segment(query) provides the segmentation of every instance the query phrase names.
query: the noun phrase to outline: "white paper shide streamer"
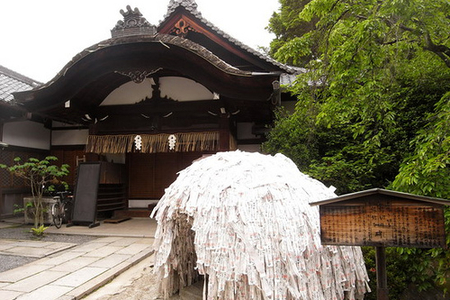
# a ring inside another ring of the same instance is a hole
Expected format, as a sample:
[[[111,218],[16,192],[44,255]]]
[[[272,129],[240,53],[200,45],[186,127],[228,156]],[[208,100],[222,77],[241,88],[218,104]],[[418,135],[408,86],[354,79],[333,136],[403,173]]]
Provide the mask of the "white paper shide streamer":
[[[321,300],[362,299],[368,288],[368,278],[360,247],[350,247],[322,246],[320,242],[320,224],[318,207],[311,207],[309,203],[336,197],[333,191],[317,181],[301,173],[292,161],[280,154],[273,156],[236,151],[219,153],[197,161],[180,173],[176,181],[168,188],[152,214],[158,223],[155,239],[155,272],[159,274],[161,295],[166,299],[174,293],[198,280],[199,275],[206,275],[204,298],[210,300],[224,299],[246,300],[274,299],[278,300],[301,299]]]

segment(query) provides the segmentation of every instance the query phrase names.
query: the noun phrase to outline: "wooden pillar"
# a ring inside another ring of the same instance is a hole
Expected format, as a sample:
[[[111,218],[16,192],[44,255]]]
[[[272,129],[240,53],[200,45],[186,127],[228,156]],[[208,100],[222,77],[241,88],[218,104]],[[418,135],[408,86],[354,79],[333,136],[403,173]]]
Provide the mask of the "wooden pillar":
[[[92,135],[96,135],[98,132],[98,128],[97,124],[93,123],[92,122],[89,126],[89,134]]]
[[[376,248],[376,264],[377,286],[377,300],[388,300],[387,274],[386,269],[386,258],[385,247],[381,247],[379,246],[377,247]]]

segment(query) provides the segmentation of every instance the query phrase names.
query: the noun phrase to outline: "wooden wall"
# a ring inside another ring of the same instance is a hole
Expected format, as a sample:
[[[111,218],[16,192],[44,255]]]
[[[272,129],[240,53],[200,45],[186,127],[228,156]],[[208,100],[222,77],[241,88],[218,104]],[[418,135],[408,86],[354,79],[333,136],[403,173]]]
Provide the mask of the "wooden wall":
[[[187,152],[185,153],[164,153],[148,154],[132,153],[127,155],[129,180],[129,199],[158,199],[162,197],[165,189],[177,178],[177,172],[187,167],[195,160],[201,157],[205,153],[197,152]]]

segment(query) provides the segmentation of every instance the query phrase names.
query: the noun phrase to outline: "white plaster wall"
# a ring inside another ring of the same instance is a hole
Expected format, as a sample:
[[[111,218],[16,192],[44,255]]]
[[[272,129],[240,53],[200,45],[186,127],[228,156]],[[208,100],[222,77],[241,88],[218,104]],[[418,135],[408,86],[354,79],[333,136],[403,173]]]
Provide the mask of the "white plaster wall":
[[[11,145],[30,148],[50,150],[50,136],[51,134],[49,129],[45,128],[43,124],[37,123],[30,121],[23,121],[21,122],[17,122],[5,123],[3,126],[3,142]]]
[[[177,101],[185,101],[208,100],[213,99],[213,93],[202,85],[192,80],[181,77],[169,76],[159,78],[161,97],[168,97]],[[154,82],[152,78],[147,78],[142,83],[128,82],[119,87],[110,93],[101,104],[102,106],[111,105],[124,105],[137,103],[147,98],[151,99],[153,90],[152,85]]]
[[[188,101],[205,100],[209,100],[213,99],[213,94],[207,88],[200,84],[192,80],[186,78],[180,77],[161,77],[160,80],[160,84],[161,96],[164,97],[166,96],[172,99],[179,101]]]
[[[105,99],[100,105],[121,105],[134,104],[139,102],[145,99],[146,97],[151,98],[153,90],[151,86],[153,81],[147,78],[141,83],[136,83],[131,81],[124,84],[112,91]]]
[[[56,130],[52,131],[52,145],[56,146],[57,145],[84,145],[87,143],[88,135],[88,129],[74,129],[70,130]]]

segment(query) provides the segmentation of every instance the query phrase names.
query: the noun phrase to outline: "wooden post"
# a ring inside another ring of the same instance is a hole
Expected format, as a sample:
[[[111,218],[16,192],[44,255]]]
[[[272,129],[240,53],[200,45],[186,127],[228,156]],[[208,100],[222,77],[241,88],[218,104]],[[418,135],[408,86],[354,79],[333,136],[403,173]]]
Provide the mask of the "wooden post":
[[[445,229],[444,206],[450,206],[450,200],[426,197],[381,189],[372,189],[363,191],[340,196],[326,200],[311,203],[312,206],[320,205],[320,213],[321,239],[323,245],[356,246],[372,246],[376,248],[377,296],[377,300],[388,300],[388,294],[385,247],[406,247],[429,248],[446,247],[445,236]]]
[[[0,121],[0,141],[3,141],[3,130],[4,122]]]
[[[377,300],[388,300],[387,274],[386,269],[386,258],[385,247],[376,246],[376,264],[377,286]]]

